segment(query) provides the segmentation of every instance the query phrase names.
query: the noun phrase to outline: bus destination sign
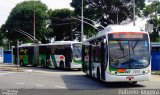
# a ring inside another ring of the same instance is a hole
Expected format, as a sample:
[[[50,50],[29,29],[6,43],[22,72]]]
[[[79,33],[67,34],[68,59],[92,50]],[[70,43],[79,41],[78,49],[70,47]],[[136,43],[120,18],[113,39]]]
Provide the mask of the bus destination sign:
[[[127,39],[129,38],[133,39],[132,38],[134,39],[136,38],[140,39],[138,38],[143,38],[143,34],[113,34],[113,38],[117,39],[122,38],[126,39],[127,37]]]

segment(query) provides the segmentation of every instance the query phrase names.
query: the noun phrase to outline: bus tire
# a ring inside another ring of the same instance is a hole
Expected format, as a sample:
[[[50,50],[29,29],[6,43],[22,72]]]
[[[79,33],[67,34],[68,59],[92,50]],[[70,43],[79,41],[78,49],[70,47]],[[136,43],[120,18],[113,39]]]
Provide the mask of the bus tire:
[[[64,67],[64,62],[62,61],[60,61],[60,68],[63,69]]]
[[[82,71],[82,68],[78,68],[78,71]]]
[[[97,79],[100,80],[100,71],[98,67],[97,70]]]
[[[137,81],[132,81],[134,82],[130,82],[133,84],[137,84]]]

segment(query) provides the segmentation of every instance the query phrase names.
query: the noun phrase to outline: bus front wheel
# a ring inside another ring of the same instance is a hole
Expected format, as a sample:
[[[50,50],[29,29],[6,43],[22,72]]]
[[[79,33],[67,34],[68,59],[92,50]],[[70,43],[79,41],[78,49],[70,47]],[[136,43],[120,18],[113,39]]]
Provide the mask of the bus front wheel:
[[[130,82],[133,84],[137,84],[137,81],[132,81],[134,82]]]

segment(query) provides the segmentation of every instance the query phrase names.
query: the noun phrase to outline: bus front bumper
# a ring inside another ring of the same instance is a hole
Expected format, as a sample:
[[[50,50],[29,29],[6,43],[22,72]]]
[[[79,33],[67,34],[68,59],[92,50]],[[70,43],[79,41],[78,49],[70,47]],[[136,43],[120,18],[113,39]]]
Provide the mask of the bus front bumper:
[[[125,75],[121,76],[123,75],[112,75],[108,73],[106,73],[106,82],[130,82],[134,81],[132,82],[137,81],[149,81],[151,77],[151,74],[150,73],[142,75],[129,75],[123,76]]]

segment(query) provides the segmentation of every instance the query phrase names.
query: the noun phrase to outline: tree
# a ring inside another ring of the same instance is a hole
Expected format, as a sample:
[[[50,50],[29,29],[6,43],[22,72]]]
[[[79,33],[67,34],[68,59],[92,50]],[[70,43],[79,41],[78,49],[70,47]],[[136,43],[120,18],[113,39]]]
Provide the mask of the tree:
[[[143,11],[143,15],[148,18],[149,18],[148,23],[149,23],[153,24],[154,28],[152,33],[150,33],[151,42],[152,40],[153,42],[156,41],[160,42],[158,41],[160,41],[159,37],[160,25],[160,15],[159,17],[160,13],[160,2],[153,2],[152,4],[145,7]]]
[[[5,48],[3,49],[8,49],[8,45],[9,47],[8,43],[9,44],[8,38],[7,40],[6,36],[6,32],[2,32],[5,31],[5,27],[4,24],[3,24],[0,29],[0,46],[3,46]]]
[[[8,39],[13,41],[17,39],[22,40],[26,42],[27,41],[31,41],[28,38],[14,30],[19,29],[20,29],[32,35],[33,35],[33,24],[34,20],[33,17],[34,19],[33,15],[35,10],[35,24],[36,38],[40,40],[42,40],[43,36],[44,32],[45,34],[46,29],[46,25],[47,11],[47,6],[40,1],[26,1],[22,2],[16,5],[12,10],[5,24],[6,31],[8,31],[7,35]]]
[[[58,9],[54,10],[50,10],[49,9],[48,14],[50,14],[49,19],[50,17],[51,23],[48,27],[47,30],[48,30],[46,35],[48,35],[48,37],[51,37],[49,38],[54,37],[55,39],[56,40],[71,40],[75,39],[75,36],[73,32],[74,28],[75,27],[77,22],[71,20],[71,17],[74,15],[72,10],[66,9]]]
[[[91,19],[97,22],[106,27],[107,25],[112,24],[120,24],[120,23],[128,18],[133,18],[133,4],[132,0],[83,0],[84,2],[84,17]],[[71,6],[75,9],[74,11],[77,16],[81,16],[81,0],[72,0]],[[136,8],[136,13],[139,14],[140,12],[139,10],[143,9],[144,5],[145,7],[144,1],[146,0],[135,0]],[[90,31],[88,30],[87,30],[86,34]],[[88,33],[91,34],[93,33]]]

